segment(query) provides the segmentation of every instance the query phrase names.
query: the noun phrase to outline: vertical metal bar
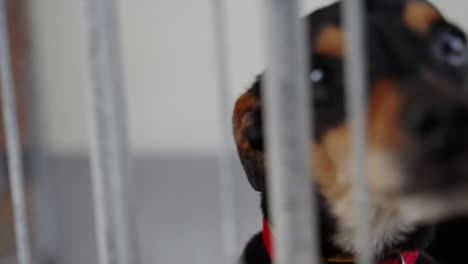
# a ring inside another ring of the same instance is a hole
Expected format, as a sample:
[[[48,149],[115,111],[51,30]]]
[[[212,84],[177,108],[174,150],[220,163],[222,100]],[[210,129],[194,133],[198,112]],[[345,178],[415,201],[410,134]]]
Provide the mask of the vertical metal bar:
[[[53,187],[50,162],[46,147],[43,141],[44,136],[43,117],[40,112],[43,106],[39,98],[41,91],[38,83],[40,83],[40,77],[37,71],[38,67],[38,59],[35,49],[33,48],[27,50],[26,61],[26,69],[27,73],[26,88],[28,111],[28,129],[35,132],[28,134],[29,146],[30,164],[26,168],[26,175],[31,174],[33,190],[32,206],[34,209],[34,223],[36,239],[36,250],[39,257],[35,261],[41,263],[56,263],[60,252],[62,251],[59,231],[61,222],[59,219],[58,208],[56,193]],[[33,29],[31,10],[26,10],[26,22],[28,41],[28,46],[35,48],[36,34],[40,34]]]
[[[92,179],[95,203],[96,231],[98,244],[99,264],[133,264],[138,263],[136,253],[136,235],[132,228],[131,197],[130,165],[127,140],[126,111],[123,86],[124,84],[120,51],[120,40],[115,2],[111,0],[87,0],[89,49],[91,75],[90,110],[90,123],[91,134],[90,147]]]
[[[299,0],[268,0],[266,13],[268,29],[268,54],[269,66],[266,73],[267,85],[264,94],[266,125],[269,194],[275,240],[276,263],[285,264],[305,264],[318,263],[318,247],[316,231],[316,219],[312,217],[315,212],[315,202],[311,193],[311,164],[310,141],[311,130],[310,97],[307,79],[307,64],[305,26],[299,17]]]
[[[348,0],[343,2],[343,7],[342,11],[347,38],[345,69],[346,97],[346,108],[351,127],[350,167],[353,180],[353,194],[355,207],[358,227],[356,237],[359,260],[361,264],[368,264],[373,263],[373,256],[369,246],[371,231],[370,198],[367,180],[367,144],[366,140],[367,134],[366,116],[367,108],[366,96],[368,84],[366,75],[367,71],[367,66],[365,54],[366,46],[364,20],[365,22],[364,1],[360,0]]]
[[[221,136],[220,149],[218,157],[219,169],[219,178],[221,201],[221,220],[223,241],[224,263],[237,263],[236,257],[237,253],[237,235],[235,208],[235,200],[233,174],[233,165],[232,144],[230,144],[232,136],[231,129],[231,113],[227,108],[231,106],[229,92],[231,88],[229,77],[229,61],[227,51],[228,36],[225,23],[225,9],[224,0],[212,0],[213,23],[214,29],[215,50],[217,74],[218,98],[218,109],[221,127]]]
[[[29,116],[28,125],[29,129],[34,132],[29,135],[29,162],[29,166],[26,166],[26,175],[31,175],[33,197],[32,206],[34,209],[34,225],[37,229],[35,230],[37,239],[35,245],[37,253],[40,257],[35,262],[46,263],[55,263],[61,249],[61,245],[59,237],[60,223],[57,208],[57,201],[55,192],[52,183],[52,177],[50,171],[50,161],[45,147],[42,142],[44,129],[42,125],[40,114],[39,90],[37,86],[37,77],[35,72],[36,60],[34,54],[29,50],[27,63],[28,67],[27,93],[28,97]]]
[[[15,226],[18,261],[21,264],[30,264],[32,259],[31,254],[31,247],[29,235],[25,194],[24,177],[19,132],[16,111],[15,87],[13,74],[11,64],[11,58],[8,25],[8,20],[5,0],[0,0],[0,73],[4,122],[7,151],[9,177],[11,189],[15,221]]]

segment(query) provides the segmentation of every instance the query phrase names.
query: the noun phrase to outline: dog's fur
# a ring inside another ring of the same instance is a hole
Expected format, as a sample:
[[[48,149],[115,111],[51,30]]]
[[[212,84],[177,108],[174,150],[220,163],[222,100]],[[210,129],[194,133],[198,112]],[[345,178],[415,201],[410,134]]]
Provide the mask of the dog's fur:
[[[461,30],[448,22],[434,6],[423,0],[368,0],[366,4],[367,16],[365,23],[368,34],[367,43],[369,72],[368,111],[368,179],[371,196],[372,240],[370,246],[377,260],[393,258],[395,253],[414,248],[423,249],[430,243],[432,236],[431,224],[467,210],[462,193],[467,191],[468,182],[468,143],[463,134],[468,131],[468,112],[465,79],[468,58],[465,35]],[[311,80],[314,127],[310,142],[314,175],[312,180],[320,206],[321,253],[324,259],[333,256],[355,255],[356,251],[355,235],[357,219],[352,201],[351,180],[349,169],[349,126],[345,113],[345,96],[343,80],[343,64],[346,36],[341,25],[340,6],[339,2],[318,10],[306,17],[305,21],[309,29]],[[263,75],[261,75],[249,90],[240,96],[236,103],[233,115],[233,130],[239,156],[247,177],[253,188],[261,193],[261,206],[264,217],[269,220],[265,170],[262,116],[262,103]],[[242,258],[248,264],[267,264],[271,261],[265,249],[261,234],[256,234],[247,245]],[[431,264],[435,261],[423,252],[416,264]]]

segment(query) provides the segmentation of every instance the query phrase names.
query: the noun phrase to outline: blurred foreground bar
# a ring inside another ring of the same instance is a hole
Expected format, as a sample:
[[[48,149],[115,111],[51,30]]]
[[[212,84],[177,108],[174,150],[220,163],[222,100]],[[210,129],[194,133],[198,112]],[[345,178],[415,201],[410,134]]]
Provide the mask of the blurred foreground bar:
[[[367,179],[367,144],[366,140],[367,136],[367,106],[366,95],[368,86],[366,73],[367,69],[365,53],[366,47],[364,23],[365,19],[364,1],[360,0],[348,0],[343,2],[342,14],[347,38],[345,66],[346,102],[346,109],[351,128],[350,157],[350,165],[353,183],[353,195],[355,208],[358,217],[357,221],[358,227],[356,236],[358,248],[357,247],[359,263],[364,264],[369,264],[373,263],[371,248],[369,246],[371,231],[371,217],[369,209],[370,203],[369,193]]]
[[[15,88],[12,67],[11,63],[12,59],[10,49],[10,44],[8,28],[8,20],[5,0],[0,0],[0,72],[3,112],[3,117],[6,141],[9,179],[13,205],[18,263],[21,264],[31,264],[32,257],[31,254],[31,243],[29,238],[28,223],[25,192],[24,177],[20,139],[16,107]]]
[[[316,221],[313,217],[315,210],[315,203],[311,192],[310,135],[310,117],[309,86],[307,80],[307,67],[308,57],[305,51],[305,27],[299,19],[299,0],[268,0],[266,12],[268,31],[268,66],[266,74],[266,89],[262,92],[265,105],[267,154],[268,165],[269,203],[272,214],[272,228],[275,241],[275,262],[281,264],[313,264],[318,263],[318,247],[316,229]]]
[[[133,229],[131,218],[135,216],[130,210],[131,192],[130,168],[127,139],[126,111],[123,87],[124,83],[121,60],[120,40],[115,2],[111,0],[88,0],[87,3],[89,51],[91,78],[90,107],[90,143],[91,169],[95,208],[96,230],[99,260],[99,264],[137,264],[136,247],[136,235]]]
[[[231,106],[229,92],[231,89],[229,77],[229,64],[227,52],[227,43],[228,43],[225,20],[226,19],[224,0],[212,0],[213,23],[214,29],[215,50],[217,75],[218,97],[217,111],[220,117],[221,135],[220,150],[218,154],[220,194],[221,202],[221,222],[223,241],[223,251],[224,263],[236,264],[238,255],[237,248],[237,231],[235,205],[235,187],[233,171],[233,159],[232,150],[234,149],[232,144],[231,115]]]

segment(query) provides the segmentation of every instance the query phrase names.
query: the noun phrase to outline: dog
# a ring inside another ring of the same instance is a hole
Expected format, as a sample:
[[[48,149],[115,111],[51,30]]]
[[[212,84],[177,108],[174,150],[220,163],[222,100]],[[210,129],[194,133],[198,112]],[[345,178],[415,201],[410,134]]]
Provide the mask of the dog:
[[[424,250],[433,241],[435,224],[468,210],[465,200],[468,189],[468,91],[465,85],[468,61],[467,41],[464,32],[446,19],[435,6],[424,0],[367,0],[365,4],[366,17],[365,21],[369,88],[367,92],[367,142],[368,183],[372,201],[369,211],[372,218],[370,247],[377,263],[433,264],[439,263]],[[346,38],[341,19],[341,1],[317,10],[303,19],[308,28],[310,69],[310,87],[313,91],[311,100],[314,131],[310,138],[311,160],[313,171],[311,178],[318,204],[321,258],[323,263],[353,263],[357,252],[355,237],[357,221],[352,199],[349,165],[350,125],[346,117],[343,66]],[[237,99],[233,113],[233,133],[239,157],[249,182],[261,195],[261,208],[264,218],[264,228],[247,243],[241,258],[245,264],[269,264],[275,258],[271,247],[273,236],[268,208],[266,183],[264,133],[262,121],[262,94],[265,74],[261,74],[250,88]]]

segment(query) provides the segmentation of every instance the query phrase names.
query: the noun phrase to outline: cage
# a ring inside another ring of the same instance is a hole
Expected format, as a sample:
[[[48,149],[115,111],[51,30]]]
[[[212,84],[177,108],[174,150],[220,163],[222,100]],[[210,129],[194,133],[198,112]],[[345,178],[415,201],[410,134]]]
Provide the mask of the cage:
[[[310,171],[308,138],[311,128],[305,80],[307,76],[305,27],[298,18],[314,9],[335,2],[327,0],[207,1],[114,1],[110,0],[54,1],[0,0],[0,66],[3,124],[0,128],[0,254],[0,263],[61,263],[65,264],[86,263],[236,263],[246,240],[262,226],[257,195],[249,187],[236,154],[232,133],[231,116],[235,100],[266,66],[269,71],[266,94],[267,138],[272,212],[276,238],[278,263],[320,263],[313,192],[307,178]],[[353,173],[359,218],[359,263],[372,263],[372,255],[366,243],[370,236],[369,196],[365,179],[366,127],[365,94],[367,79],[363,1],[344,0],[342,13],[349,36],[345,79],[348,93],[346,108],[353,133]],[[466,13],[468,2],[438,0],[433,2],[462,28],[468,28]]]

